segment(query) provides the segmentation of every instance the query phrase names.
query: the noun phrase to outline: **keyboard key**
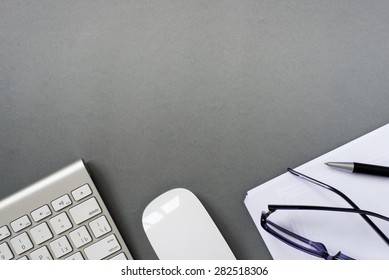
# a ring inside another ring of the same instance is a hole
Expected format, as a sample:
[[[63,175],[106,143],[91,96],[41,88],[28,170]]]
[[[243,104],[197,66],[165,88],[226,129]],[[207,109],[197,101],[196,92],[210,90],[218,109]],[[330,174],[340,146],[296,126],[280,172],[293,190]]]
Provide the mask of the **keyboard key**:
[[[49,251],[46,246],[44,246],[36,250],[31,252],[30,256],[32,260],[52,260],[52,257]]]
[[[18,232],[27,227],[31,225],[31,222],[27,215],[25,215],[12,222],[11,223],[10,225],[14,232]]]
[[[71,232],[70,233],[69,235],[71,239],[76,247],[77,248],[79,248],[84,245],[85,245],[93,240],[92,239],[90,235],[85,226],[83,226]]]
[[[97,215],[102,211],[100,207],[97,202],[96,198],[93,197],[86,201],[70,209],[69,211],[72,217],[76,224],[79,224]]]
[[[52,206],[55,211],[58,211],[72,204],[72,203],[70,199],[69,195],[66,194],[55,200],[51,202]]]
[[[111,228],[105,216],[102,216],[97,219],[89,223],[90,228],[91,228],[94,235],[97,238],[111,231]]]
[[[9,260],[13,258],[14,257],[11,250],[10,249],[7,243],[3,243],[1,244],[0,245],[0,260]]]
[[[59,258],[73,251],[73,250],[66,236],[64,236],[50,243],[50,246],[56,258]]]
[[[27,251],[32,248],[33,248],[33,245],[29,237],[26,232],[23,233],[11,239],[10,241],[16,253],[20,255],[21,254]]]
[[[81,253],[79,252],[76,253],[66,258],[66,260],[84,260],[84,259]]]
[[[92,194],[92,191],[88,184],[86,184],[82,186],[73,191],[72,190],[72,195],[75,201],[78,201],[86,197],[91,194]]]
[[[111,235],[90,246],[86,248],[85,249],[84,251],[88,259],[95,260],[99,260],[104,258],[120,250],[121,248],[114,234]]]
[[[48,240],[52,238],[53,236],[49,228],[45,222],[41,224],[30,229],[30,233],[35,243],[39,245]]]
[[[85,249],[91,258],[97,259],[122,258],[124,253],[127,258],[131,260],[131,255],[121,237],[119,232],[89,174],[81,160],[47,177],[38,183],[30,185],[23,191],[0,202],[0,259],[25,260],[64,259],[88,259]]]
[[[34,221],[37,222],[38,222],[46,217],[50,216],[51,215],[51,211],[47,204],[31,212],[31,215]]]
[[[118,255],[111,258],[109,259],[112,260],[127,260],[127,258],[124,253],[122,253],[118,254]]]
[[[54,217],[49,220],[52,227],[57,235],[73,227],[66,213],[62,213]]]
[[[29,260],[27,256],[23,256],[18,259],[19,260]]]
[[[0,228],[0,241],[10,236],[11,234],[7,226],[4,226]]]

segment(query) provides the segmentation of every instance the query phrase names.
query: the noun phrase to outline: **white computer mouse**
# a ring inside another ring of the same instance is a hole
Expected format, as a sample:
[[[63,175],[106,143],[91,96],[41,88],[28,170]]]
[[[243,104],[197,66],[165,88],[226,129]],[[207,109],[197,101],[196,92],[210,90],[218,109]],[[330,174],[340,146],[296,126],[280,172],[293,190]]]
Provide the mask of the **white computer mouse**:
[[[164,193],[152,201],[146,208],[143,214],[142,221],[144,229],[149,240],[159,259],[164,260],[227,260],[225,259],[235,260],[234,255],[223,237],[204,207],[195,195],[187,189],[177,188]]]

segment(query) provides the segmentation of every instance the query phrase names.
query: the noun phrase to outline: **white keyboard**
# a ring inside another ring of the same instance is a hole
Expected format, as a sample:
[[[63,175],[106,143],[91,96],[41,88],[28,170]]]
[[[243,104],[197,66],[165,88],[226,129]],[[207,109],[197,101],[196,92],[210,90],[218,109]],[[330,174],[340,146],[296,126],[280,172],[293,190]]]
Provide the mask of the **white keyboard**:
[[[90,259],[94,260],[107,259],[122,260],[133,259],[99,194],[82,160],[81,160],[55,173],[0,202],[0,260],[50,260],[55,259],[78,260]]]

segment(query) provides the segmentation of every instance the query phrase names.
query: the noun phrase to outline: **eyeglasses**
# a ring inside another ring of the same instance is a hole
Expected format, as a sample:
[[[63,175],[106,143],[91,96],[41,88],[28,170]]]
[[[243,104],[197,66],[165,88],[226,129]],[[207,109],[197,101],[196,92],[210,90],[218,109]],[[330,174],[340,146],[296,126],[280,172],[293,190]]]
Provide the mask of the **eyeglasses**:
[[[389,222],[389,218],[380,214],[360,209],[352,200],[339,190],[329,185],[319,181],[292,169],[288,168],[287,170],[292,174],[310,182],[317,186],[318,186],[333,192],[344,199],[352,208],[329,207],[321,206],[297,205],[268,205],[268,212],[262,212],[261,219],[261,225],[264,230],[276,238],[290,246],[296,249],[319,258],[322,258],[328,260],[351,260],[354,259],[340,252],[334,255],[329,254],[324,244],[319,242],[313,241],[294,233],[271,221],[268,218],[271,214],[278,210],[305,210],[328,211],[332,211],[348,213],[355,213],[360,215],[366,222],[383,240],[389,247],[389,239],[369,217],[369,216],[384,220]]]

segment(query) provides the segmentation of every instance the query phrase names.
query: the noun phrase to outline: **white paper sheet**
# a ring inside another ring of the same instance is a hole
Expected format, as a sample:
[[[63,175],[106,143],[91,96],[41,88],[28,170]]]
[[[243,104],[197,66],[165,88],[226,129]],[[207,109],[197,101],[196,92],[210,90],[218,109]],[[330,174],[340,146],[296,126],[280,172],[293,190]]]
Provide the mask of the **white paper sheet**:
[[[344,193],[356,203],[361,209],[376,212],[389,217],[389,178],[376,176],[343,172],[326,166],[324,162],[359,162],[389,166],[389,124],[319,157],[295,169],[300,172],[335,187]],[[358,214],[350,214],[315,211],[276,211],[269,219],[298,234],[314,241],[323,242],[331,254],[335,254],[339,251],[351,257],[358,259],[389,259],[389,247]],[[342,198],[330,191],[321,188],[289,173],[284,174],[249,191],[244,202],[264,241],[274,259],[318,259],[290,247],[264,231],[260,225],[261,211],[267,211],[268,204],[284,204],[315,205],[352,208]],[[371,218],[388,237],[389,235],[389,223],[375,218]]]

